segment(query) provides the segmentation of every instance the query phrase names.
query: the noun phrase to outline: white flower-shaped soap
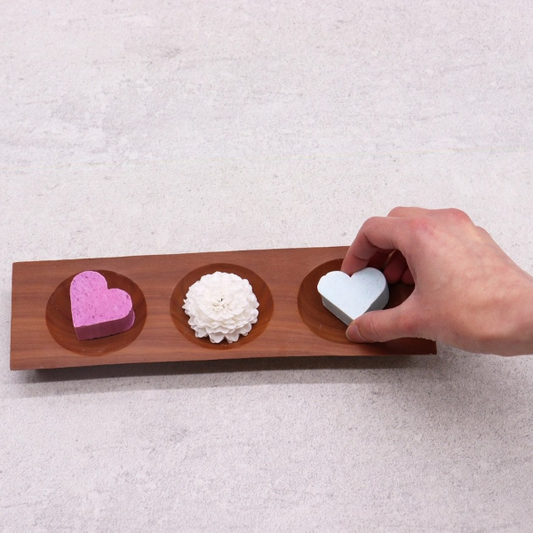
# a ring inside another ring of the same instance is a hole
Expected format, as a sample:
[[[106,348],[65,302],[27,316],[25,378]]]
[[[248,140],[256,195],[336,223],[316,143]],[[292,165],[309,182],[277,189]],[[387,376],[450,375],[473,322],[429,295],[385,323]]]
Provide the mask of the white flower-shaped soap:
[[[190,286],[185,298],[183,308],[186,314],[190,317],[188,323],[195,332],[196,337],[202,338],[208,336],[212,343],[219,343],[225,338],[229,343],[237,341],[240,335],[246,336],[257,321],[259,303],[248,280],[242,278],[234,273],[217,272],[205,275],[199,280]]]

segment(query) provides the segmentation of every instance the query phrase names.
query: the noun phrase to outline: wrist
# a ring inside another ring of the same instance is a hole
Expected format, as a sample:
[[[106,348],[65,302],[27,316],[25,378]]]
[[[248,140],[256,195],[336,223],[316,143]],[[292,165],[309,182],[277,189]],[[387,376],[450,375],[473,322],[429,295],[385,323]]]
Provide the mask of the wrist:
[[[506,332],[504,329],[504,335],[500,353],[503,355],[520,355],[533,354],[533,277],[526,274],[522,284],[517,285],[514,301],[510,301],[509,308],[502,311],[505,318]]]

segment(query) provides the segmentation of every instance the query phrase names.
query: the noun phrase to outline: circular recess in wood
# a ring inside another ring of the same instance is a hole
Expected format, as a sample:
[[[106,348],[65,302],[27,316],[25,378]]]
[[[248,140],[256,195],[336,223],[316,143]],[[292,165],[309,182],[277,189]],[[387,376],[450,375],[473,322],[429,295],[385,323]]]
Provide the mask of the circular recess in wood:
[[[172,294],[170,305],[170,313],[176,327],[184,337],[195,344],[207,349],[225,350],[239,347],[254,340],[265,331],[272,317],[274,305],[271,292],[264,280],[251,270],[239,265],[220,263],[216,263],[203,266],[190,272],[179,281]],[[259,303],[259,313],[257,322],[253,325],[251,330],[246,336],[242,336],[235,342],[229,343],[225,340],[219,343],[213,343],[207,338],[198,338],[188,323],[189,318],[182,308],[189,287],[203,276],[217,271],[236,274],[242,278],[248,280]]]
[[[323,306],[320,294],[318,293],[317,286],[321,277],[331,271],[340,270],[342,259],[338,259],[329,261],[313,269],[303,280],[300,286],[298,294],[298,309],[302,320],[311,331],[320,337],[333,342],[345,344],[351,344],[345,335],[346,325]]]
[[[114,352],[126,347],[133,342],[143,329],[146,320],[147,312],[146,302],[142,291],[134,281],[127,277],[112,271],[102,270],[96,270],[107,279],[108,288],[118,288],[124,290],[131,296],[135,315],[135,321],[133,325],[128,331],[118,334],[101,338],[81,341],[77,339],[73,325],[70,300],[70,286],[75,274],[64,280],[55,290],[49,298],[46,309],[46,322],[49,332],[57,343],[66,349],[82,355],[97,356]]]

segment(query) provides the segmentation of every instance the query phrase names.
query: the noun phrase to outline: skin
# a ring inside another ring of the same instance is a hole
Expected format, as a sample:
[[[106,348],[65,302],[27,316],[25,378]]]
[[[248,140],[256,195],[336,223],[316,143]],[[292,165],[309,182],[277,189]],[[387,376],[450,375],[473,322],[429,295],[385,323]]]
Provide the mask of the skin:
[[[347,337],[354,342],[381,342],[406,337],[417,337],[430,339],[472,352],[505,355],[533,354],[533,277],[521,269],[506,255],[485,230],[475,225],[466,213],[456,209],[433,210],[399,207],[392,210],[387,217],[372,217],[364,223],[345,256],[341,269],[349,275],[368,266],[382,269],[389,284],[402,282],[414,285],[413,294],[397,308],[380,311],[369,312],[355,320],[347,329]]]

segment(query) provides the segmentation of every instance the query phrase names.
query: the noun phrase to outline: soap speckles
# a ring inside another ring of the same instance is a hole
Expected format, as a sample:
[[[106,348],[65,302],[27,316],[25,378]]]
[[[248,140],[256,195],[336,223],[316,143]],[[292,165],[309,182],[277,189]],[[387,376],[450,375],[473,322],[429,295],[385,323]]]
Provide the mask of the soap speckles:
[[[84,271],[74,277],[71,283],[70,290],[71,307],[73,324],[78,340],[85,340],[109,336],[124,332],[133,326],[135,319],[135,315],[131,298],[127,292],[117,288],[109,289],[105,277],[96,271]]]

